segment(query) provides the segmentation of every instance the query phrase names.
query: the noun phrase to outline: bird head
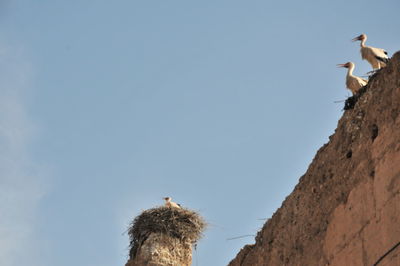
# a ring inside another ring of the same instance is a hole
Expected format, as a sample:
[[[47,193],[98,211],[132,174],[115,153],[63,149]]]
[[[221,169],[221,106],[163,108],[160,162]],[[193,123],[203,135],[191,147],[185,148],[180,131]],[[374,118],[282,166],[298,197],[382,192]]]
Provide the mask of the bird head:
[[[351,62],[348,62],[344,64],[339,64],[336,66],[340,67],[349,68],[353,65],[355,65]]]
[[[171,197],[164,197],[163,199],[168,202],[171,201]]]
[[[366,34],[362,34],[352,39],[353,42],[357,41],[361,41],[366,39],[367,38]]]

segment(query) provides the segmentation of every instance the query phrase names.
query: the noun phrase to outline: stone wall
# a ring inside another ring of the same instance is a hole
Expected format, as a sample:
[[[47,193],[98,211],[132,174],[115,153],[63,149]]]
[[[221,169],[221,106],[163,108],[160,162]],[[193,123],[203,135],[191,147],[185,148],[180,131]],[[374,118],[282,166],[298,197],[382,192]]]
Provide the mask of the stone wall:
[[[400,54],[398,51],[393,57],[390,63],[370,80],[365,93],[361,96],[353,109],[345,111],[334,134],[330,138],[329,142],[320,148],[309,168],[294,190],[257,235],[255,244],[245,246],[230,264],[231,266],[246,265],[250,266],[259,265],[338,265],[373,265],[389,250],[400,242]],[[400,265],[400,246],[379,261],[379,265]]]

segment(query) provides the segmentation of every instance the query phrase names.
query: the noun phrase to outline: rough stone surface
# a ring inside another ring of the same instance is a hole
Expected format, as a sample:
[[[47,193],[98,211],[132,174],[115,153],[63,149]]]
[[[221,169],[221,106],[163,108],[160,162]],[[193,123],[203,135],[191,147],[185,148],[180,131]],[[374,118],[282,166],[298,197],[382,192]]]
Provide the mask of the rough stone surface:
[[[390,63],[370,80],[365,92],[358,100],[353,109],[345,111],[328,143],[320,148],[306,173],[301,178],[294,190],[257,235],[255,245],[246,245],[230,263],[231,266],[278,265],[338,265],[373,265],[384,254],[400,241],[400,88],[400,51],[393,56]],[[400,265],[400,246],[380,261],[379,265]]]
[[[191,265],[192,257],[192,244],[188,242],[159,233],[153,233],[145,240],[139,249],[138,253],[135,258],[128,261],[125,266],[187,266]]]

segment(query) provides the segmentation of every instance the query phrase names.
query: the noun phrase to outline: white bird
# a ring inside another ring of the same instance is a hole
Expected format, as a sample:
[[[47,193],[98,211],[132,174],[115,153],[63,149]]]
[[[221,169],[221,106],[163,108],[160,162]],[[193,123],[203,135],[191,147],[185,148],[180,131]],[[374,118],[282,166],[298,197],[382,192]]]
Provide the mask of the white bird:
[[[366,34],[362,34],[352,39],[353,43],[355,41],[361,41],[360,45],[361,49],[360,48],[361,55],[363,60],[367,60],[371,65],[374,69],[379,69],[386,66],[386,64],[389,60],[387,53],[384,49],[372,47],[370,46],[366,46],[365,43],[367,39],[367,35]]]
[[[171,197],[167,197],[163,198],[165,201],[165,206],[171,208],[176,208],[180,209],[181,208],[180,205],[174,202],[173,202]]]
[[[349,90],[353,91],[352,92],[354,96],[358,91],[361,88],[365,86],[368,82],[368,81],[364,79],[353,75],[353,71],[355,67],[354,63],[352,62],[348,62],[345,64],[338,64],[338,67],[341,67],[348,68],[348,70],[346,78],[346,86]]]

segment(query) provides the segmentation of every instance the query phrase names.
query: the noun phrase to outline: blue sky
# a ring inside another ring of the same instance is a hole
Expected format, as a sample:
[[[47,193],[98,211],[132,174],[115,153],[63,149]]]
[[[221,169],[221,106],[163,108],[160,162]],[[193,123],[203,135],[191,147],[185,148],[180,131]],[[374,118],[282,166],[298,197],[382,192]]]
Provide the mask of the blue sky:
[[[291,191],[307,168],[317,150],[333,132],[342,113],[343,103],[334,103],[350,95],[344,86],[345,70],[336,68],[336,64],[352,61],[356,64],[355,74],[362,75],[371,70],[369,65],[360,58],[358,43],[352,43],[350,39],[362,33],[369,34],[367,44],[387,49],[390,55],[398,50],[400,41],[398,15],[400,4],[397,0],[381,1],[378,9],[376,1],[245,1],[230,0],[210,1],[48,1],[6,0],[0,2],[0,152],[0,264],[12,266],[28,264],[35,266],[95,266],[124,265],[128,252],[128,237],[124,233],[130,221],[143,210],[162,204],[162,197],[169,196],[186,207],[199,211],[210,224],[194,255],[194,265],[226,265],[244,245],[255,242],[252,237],[233,240],[226,239],[243,235],[255,235]]]

